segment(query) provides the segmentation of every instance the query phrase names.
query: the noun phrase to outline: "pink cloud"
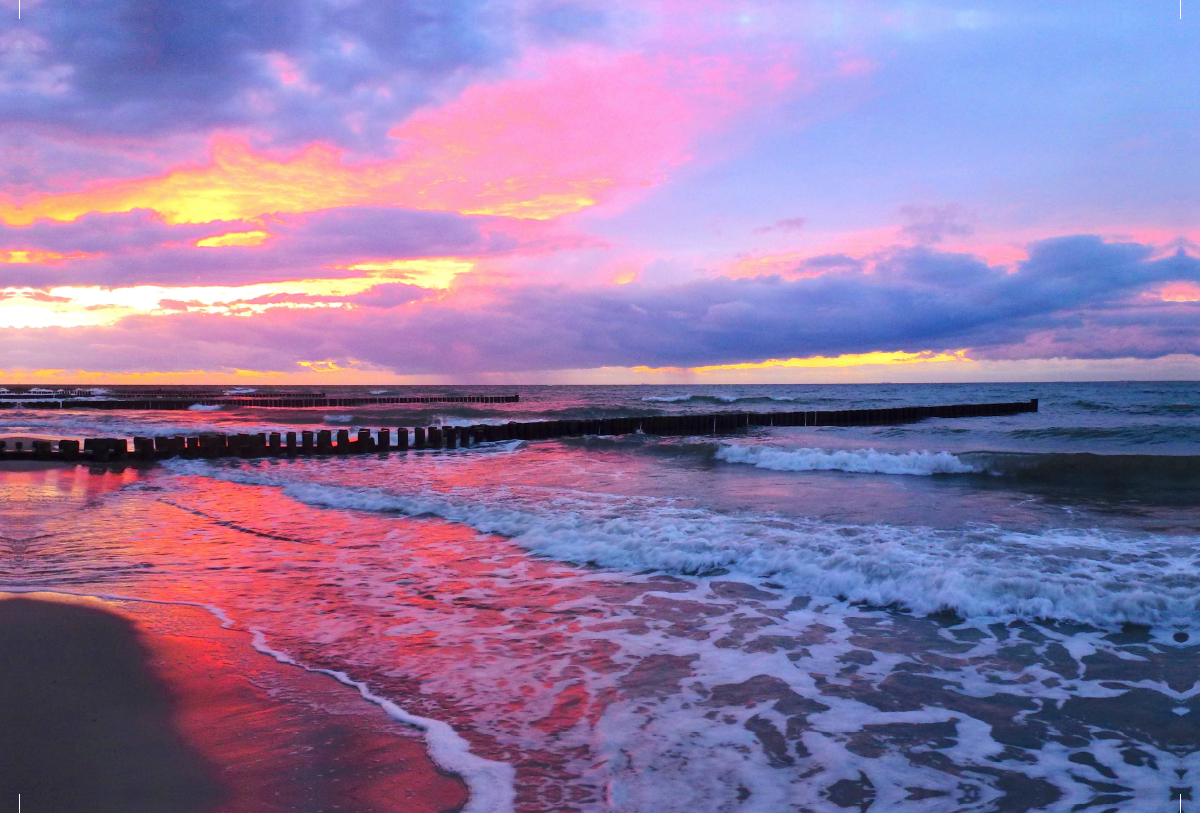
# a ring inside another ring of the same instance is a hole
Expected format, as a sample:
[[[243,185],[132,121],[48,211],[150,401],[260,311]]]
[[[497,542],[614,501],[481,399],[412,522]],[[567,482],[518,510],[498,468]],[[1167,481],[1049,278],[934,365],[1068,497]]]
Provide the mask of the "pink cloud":
[[[209,163],[179,167],[163,175],[94,184],[81,191],[37,196],[29,200],[0,199],[0,217],[12,224],[28,224],[39,218],[74,220],[90,212],[123,212],[138,208],[155,210],[169,223],[254,219],[270,213],[294,213],[349,206],[388,206],[543,219],[578,211],[626,192],[660,183],[670,170],[690,160],[696,140],[748,106],[774,99],[796,76],[780,59],[736,60],[726,57],[645,55],[585,47],[528,57],[512,76],[495,82],[473,84],[448,103],[420,111],[389,133],[402,142],[395,158],[351,163],[342,149],[315,142],[289,156],[255,150],[247,140],[222,134],[213,137]]]
[[[1200,285],[1189,282],[1175,282],[1164,286],[1160,292],[1160,297],[1162,301],[1169,302],[1196,302],[1200,301]]]

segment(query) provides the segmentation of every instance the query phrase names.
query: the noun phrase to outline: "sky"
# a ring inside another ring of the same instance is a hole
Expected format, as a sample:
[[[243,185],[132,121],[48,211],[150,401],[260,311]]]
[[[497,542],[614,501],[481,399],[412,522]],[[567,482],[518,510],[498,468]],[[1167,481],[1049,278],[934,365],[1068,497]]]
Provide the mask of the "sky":
[[[1140,0],[1039,3],[713,0],[26,0],[0,2],[0,379],[36,383],[658,383],[1144,379],[1200,379],[1200,4]]]

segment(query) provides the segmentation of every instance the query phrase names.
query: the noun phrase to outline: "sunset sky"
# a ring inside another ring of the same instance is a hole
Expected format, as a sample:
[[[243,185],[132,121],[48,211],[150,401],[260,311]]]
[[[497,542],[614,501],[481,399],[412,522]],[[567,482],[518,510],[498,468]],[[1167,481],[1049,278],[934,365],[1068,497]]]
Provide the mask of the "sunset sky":
[[[1200,378],[1200,8],[1168,2],[927,2],[431,0],[21,0],[5,0],[0,55],[0,376],[20,382],[719,382],[1128,378]]]

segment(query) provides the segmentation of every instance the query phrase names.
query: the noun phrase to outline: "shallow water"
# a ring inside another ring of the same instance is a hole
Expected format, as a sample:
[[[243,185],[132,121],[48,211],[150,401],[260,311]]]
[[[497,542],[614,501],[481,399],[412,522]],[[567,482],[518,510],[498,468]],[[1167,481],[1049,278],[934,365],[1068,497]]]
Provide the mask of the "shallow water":
[[[0,474],[4,515],[0,589],[50,589],[206,604],[306,665],[344,671],[414,714],[449,722],[477,756],[514,767],[516,809],[645,811],[1158,809],[1195,786],[1199,747],[1200,493],[1192,464],[1200,457],[1200,388],[1193,384],[730,388],[521,388],[521,404],[279,415],[276,411],[141,414],[0,412],[2,432],[152,434],[210,427],[268,429],[311,424],[387,426],[682,410],[855,408],[1040,398],[1039,414],[872,428],[768,429],[719,438],[587,438],[337,460],[175,461],[150,470],[92,473],[81,467]]]

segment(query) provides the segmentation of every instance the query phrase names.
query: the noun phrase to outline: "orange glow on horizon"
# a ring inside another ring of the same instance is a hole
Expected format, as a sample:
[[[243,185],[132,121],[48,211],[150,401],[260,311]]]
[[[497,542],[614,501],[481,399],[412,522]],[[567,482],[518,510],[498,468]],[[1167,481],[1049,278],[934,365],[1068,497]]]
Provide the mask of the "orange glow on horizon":
[[[951,352],[922,351],[917,353],[898,351],[876,351],[860,354],[844,354],[833,357],[818,356],[803,358],[771,359],[760,362],[751,362],[683,368],[665,367],[658,368],[641,366],[632,368],[635,372],[676,374],[684,372],[702,375],[723,372],[758,370],[777,368],[832,368],[923,363],[950,363],[971,361],[965,348]]]

